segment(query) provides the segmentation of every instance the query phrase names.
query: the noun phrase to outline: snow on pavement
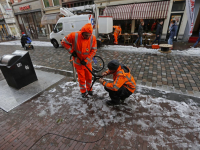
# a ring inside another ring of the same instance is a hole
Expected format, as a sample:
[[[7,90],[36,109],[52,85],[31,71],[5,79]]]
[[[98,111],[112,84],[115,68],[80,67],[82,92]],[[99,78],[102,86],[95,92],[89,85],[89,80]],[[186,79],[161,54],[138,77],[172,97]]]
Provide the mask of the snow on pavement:
[[[61,107],[65,107],[70,106],[69,113],[72,115],[78,115],[80,120],[81,119],[83,123],[88,121],[92,122],[96,126],[104,126],[104,123],[108,126],[113,126],[111,125],[117,124],[119,129],[116,136],[123,139],[135,141],[136,137],[139,137],[146,141],[150,144],[153,149],[158,149],[158,146],[162,146],[163,148],[170,149],[169,144],[172,143],[180,149],[187,148],[198,149],[200,146],[199,139],[200,141],[200,110],[196,103],[189,99],[189,103],[172,101],[164,98],[154,98],[150,96],[139,93],[133,94],[125,101],[126,104],[118,106],[112,107],[108,107],[104,102],[109,99],[108,93],[104,90],[103,86],[98,83],[93,86],[94,96],[87,99],[84,99],[80,97],[79,87],[77,82],[64,82],[58,86],[47,91],[42,95],[37,100],[32,102],[39,104],[38,109],[42,112],[39,112],[38,116],[44,117],[48,115],[54,115],[58,112]],[[99,117],[99,112],[104,118],[104,122]],[[90,117],[91,112],[94,116]],[[44,96],[47,99],[44,102]],[[48,105],[45,104],[47,100]],[[40,109],[42,106],[43,110]]]
[[[149,53],[153,54],[166,55],[166,54],[161,53],[157,50],[153,49],[148,49],[144,47],[136,47],[130,46],[114,45],[109,45],[102,47],[98,50],[105,50],[120,51],[132,53]],[[190,48],[187,50],[182,51],[178,50],[174,50],[169,54],[171,55],[175,55],[192,56],[196,56],[200,57],[200,48]],[[50,43],[52,42],[35,41],[33,41],[32,44],[34,46],[39,46],[52,47],[54,46]],[[21,45],[20,40],[15,40],[17,41],[1,42],[0,45]]]
[[[38,41],[33,41],[30,43],[34,46],[43,46],[47,47],[45,46],[49,47],[53,47],[54,46],[50,43],[52,42]],[[20,40],[15,40],[15,41],[1,42],[0,45],[21,45],[21,44]]]
[[[108,50],[119,51],[133,53],[148,53],[155,54],[164,55],[168,55],[163,53],[162,53],[155,49],[148,49],[144,47],[140,47],[136,48],[138,47],[129,46],[113,45],[107,45],[109,46],[105,46],[100,49],[103,50]],[[200,48],[190,48],[187,50],[182,51],[178,50],[175,50],[171,51],[170,55],[175,55],[192,56],[200,56]]]

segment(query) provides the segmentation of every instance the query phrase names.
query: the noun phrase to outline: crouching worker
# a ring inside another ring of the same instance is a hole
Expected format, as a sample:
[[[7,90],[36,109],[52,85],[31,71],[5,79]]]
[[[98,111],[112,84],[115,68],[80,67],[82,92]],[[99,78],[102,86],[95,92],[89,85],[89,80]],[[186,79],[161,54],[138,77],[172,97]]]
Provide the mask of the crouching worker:
[[[109,70],[105,72],[102,73],[103,76],[107,76],[108,75],[113,74],[113,83],[109,83],[105,81],[101,78],[100,80],[99,78],[100,83],[104,86],[105,90],[109,92],[109,97],[110,95],[111,100],[107,101],[107,105],[118,105],[122,102],[127,98],[135,91],[136,85],[135,81],[133,77],[130,73],[130,69],[124,65],[119,63],[117,60],[113,60],[109,62],[107,66]]]

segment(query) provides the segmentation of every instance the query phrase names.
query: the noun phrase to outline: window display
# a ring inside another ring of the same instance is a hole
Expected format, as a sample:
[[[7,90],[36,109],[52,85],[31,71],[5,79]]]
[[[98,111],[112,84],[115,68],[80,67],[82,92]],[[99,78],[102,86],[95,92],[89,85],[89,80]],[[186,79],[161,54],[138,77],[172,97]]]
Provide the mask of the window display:
[[[56,6],[60,5],[59,2],[59,0],[53,0],[54,6]]]
[[[49,2],[48,0],[43,0],[45,7],[50,7]]]
[[[41,20],[42,16],[41,12],[34,12],[32,13],[20,15],[17,16],[19,17],[17,17],[21,31],[22,32],[24,32],[29,36],[34,39],[38,39],[36,38],[41,37],[47,36],[46,33],[46,29],[44,25],[41,25]]]

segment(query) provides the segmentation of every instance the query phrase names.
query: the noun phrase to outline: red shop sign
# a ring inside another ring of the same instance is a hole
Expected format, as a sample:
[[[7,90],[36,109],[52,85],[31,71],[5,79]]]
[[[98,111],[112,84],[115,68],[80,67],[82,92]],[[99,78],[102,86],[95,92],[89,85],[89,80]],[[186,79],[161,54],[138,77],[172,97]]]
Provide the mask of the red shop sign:
[[[26,5],[28,6],[23,6],[18,9],[22,10],[20,11],[30,9],[30,5]]]

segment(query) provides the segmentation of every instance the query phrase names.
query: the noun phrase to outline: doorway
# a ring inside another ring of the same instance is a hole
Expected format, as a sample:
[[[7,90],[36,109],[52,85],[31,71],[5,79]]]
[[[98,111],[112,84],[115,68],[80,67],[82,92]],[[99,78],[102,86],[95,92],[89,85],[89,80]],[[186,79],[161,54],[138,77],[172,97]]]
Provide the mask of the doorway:
[[[198,12],[195,23],[193,31],[192,36],[199,36],[200,24],[200,18],[199,20],[200,16],[200,7],[198,11]]]

